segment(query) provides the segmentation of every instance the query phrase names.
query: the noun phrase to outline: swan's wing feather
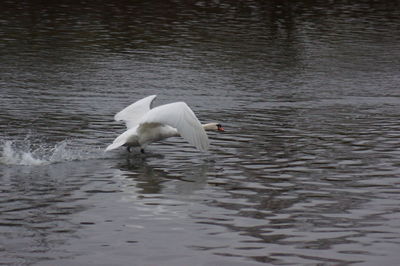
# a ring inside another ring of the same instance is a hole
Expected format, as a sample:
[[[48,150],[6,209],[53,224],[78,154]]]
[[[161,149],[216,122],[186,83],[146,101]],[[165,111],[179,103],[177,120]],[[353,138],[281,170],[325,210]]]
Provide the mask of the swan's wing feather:
[[[121,141],[117,142],[114,141],[112,144],[108,145],[106,149],[105,150],[106,152],[112,150],[116,149],[124,145],[126,143]]]
[[[106,151],[112,150],[120,147],[126,144],[130,139],[136,135],[137,126],[133,128],[129,129],[124,132],[114,139],[113,143],[108,146],[105,150]]]
[[[140,121],[145,114],[150,111],[152,102],[153,102],[156,97],[156,95],[151,95],[135,102],[122,110],[115,115],[114,118],[117,121],[123,121],[125,122],[128,129],[132,128],[137,125],[138,125]]]
[[[141,126],[147,123],[156,123],[165,124],[170,126],[176,128],[180,135],[185,139],[191,144],[197,148],[202,151],[206,151],[208,149],[209,143],[207,135],[203,127],[199,121],[196,116],[187,104],[183,102],[176,102],[169,104],[159,106],[149,111],[143,118],[141,122]]]

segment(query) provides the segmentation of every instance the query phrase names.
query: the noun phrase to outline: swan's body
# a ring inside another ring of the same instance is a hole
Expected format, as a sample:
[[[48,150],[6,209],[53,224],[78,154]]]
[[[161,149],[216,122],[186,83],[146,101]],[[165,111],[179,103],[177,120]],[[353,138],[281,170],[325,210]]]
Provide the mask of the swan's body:
[[[223,131],[221,124],[213,123],[202,125],[187,104],[183,102],[176,102],[156,107],[151,110],[151,105],[157,95],[151,95],[136,102],[130,105],[115,115],[114,119],[117,121],[124,121],[128,129],[115,139],[106,149],[106,151],[112,150],[122,146],[133,147],[140,147],[142,152],[145,147],[150,143],[158,141],[175,136],[181,136],[198,149],[205,152],[208,149],[209,143],[205,130],[216,130]]]

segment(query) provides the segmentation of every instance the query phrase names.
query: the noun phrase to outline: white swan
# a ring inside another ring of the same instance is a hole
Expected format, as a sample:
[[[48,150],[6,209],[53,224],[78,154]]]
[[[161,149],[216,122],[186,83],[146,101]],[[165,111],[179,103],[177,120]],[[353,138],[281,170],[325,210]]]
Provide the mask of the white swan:
[[[223,127],[217,123],[201,124],[193,112],[185,102],[176,102],[156,107],[151,109],[152,103],[157,95],[151,95],[136,102],[130,105],[115,115],[114,118],[117,121],[124,121],[128,129],[114,140],[104,151],[112,150],[125,145],[130,152],[130,147],[139,146],[143,154],[144,148],[150,143],[174,136],[181,136],[198,149],[205,152],[208,149],[209,143],[205,130],[211,130],[224,131]]]

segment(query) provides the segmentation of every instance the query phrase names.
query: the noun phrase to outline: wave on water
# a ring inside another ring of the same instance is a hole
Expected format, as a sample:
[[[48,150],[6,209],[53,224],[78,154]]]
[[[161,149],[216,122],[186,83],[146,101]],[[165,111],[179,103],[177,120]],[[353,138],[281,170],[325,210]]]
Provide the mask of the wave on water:
[[[33,144],[28,140],[24,140],[23,143],[15,141],[8,140],[6,141],[0,141],[1,156],[0,157],[0,164],[13,165],[19,165],[32,166],[45,165],[67,161],[95,159],[104,157],[104,153],[102,149],[96,148],[83,150],[73,146],[71,141],[65,140],[53,145],[45,143]]]

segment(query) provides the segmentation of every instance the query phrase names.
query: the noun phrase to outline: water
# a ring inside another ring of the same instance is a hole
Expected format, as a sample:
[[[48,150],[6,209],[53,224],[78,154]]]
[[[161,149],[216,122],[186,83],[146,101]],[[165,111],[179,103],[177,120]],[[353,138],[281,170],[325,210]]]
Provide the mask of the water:
[[[58,4],[5,1],[0,8],[0,228],[0,265],[336,265],[398,265],[400,249],[400,169],[400,114],[399,65],[400,61],[399,8],[397,1],[364,1],[302,1],[295,3],[284,1],[160,1],[149,3],[114,1],[109,3],[62,1]],[[136,152],[129,155],[124,149],[108,153],[102,151],[125,127],[113,121],[113,115],[132,102],[152,94],[159,94],[155,105],[181,100],[187,102],[203,122],[221,122],[227,131],[222,134],[210,132],[211,148],[209,153],[199,153],[179,137],[149,146],[145,155]]]

